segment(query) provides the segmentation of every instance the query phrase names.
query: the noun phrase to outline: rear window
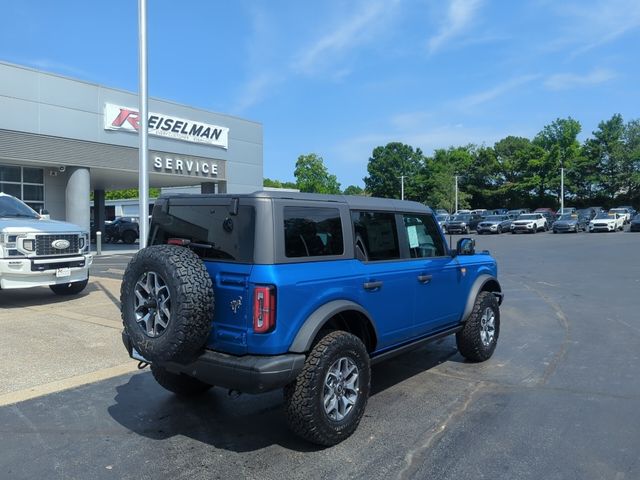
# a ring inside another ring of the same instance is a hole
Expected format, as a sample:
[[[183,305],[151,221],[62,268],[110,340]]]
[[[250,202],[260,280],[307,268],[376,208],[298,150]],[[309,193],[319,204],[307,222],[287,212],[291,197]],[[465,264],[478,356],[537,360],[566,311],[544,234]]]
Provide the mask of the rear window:
[[[191,242],[190,248],[203,259],[217,260],[244,263],[252,263],[253,259],[255,224],[255,209],[251,206],[238,206],[238,215],[230,215],[230,204],[218,205],[188,205],[181,199],[175,203],[168,199],[168,204],[156,203],[153,212],[150,244],[166,244],[172,238],[186,239]]]
[[[335,208],[305,207],[284,207],[285,255],[290,258],[342,255],[344,251],[343,233],[339,210]]]

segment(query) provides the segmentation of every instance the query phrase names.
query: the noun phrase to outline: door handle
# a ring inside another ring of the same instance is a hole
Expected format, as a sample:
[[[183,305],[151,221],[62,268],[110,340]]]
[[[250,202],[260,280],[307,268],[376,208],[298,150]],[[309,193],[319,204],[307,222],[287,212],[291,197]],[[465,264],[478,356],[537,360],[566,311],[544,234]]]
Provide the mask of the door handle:
[[[363,285],[364,289],[369,291],[376,290],[382,287],[383,283],[382,281],[371,281],[369,282],[365,282]]]
[[[432,275],[428,275],[424,274],[425,275],[418,275],[417,279],[421,284],[425,284],[430,283],[431,279],[432,279]]]

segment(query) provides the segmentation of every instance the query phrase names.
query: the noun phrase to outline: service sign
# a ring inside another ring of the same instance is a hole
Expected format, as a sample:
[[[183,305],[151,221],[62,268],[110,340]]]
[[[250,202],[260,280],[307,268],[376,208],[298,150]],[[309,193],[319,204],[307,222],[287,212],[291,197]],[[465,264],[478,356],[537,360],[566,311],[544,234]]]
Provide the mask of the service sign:
[[[228,150],[228,128],[176,117],[150,112],[148,119],[148,134],[171,138],[189,142],[208,144],[223,148]],[[104,114],[104,130],[122,130],[132,132],[138,132],[140,119],[138,110],[131,108],[108,103],[105,103]]]

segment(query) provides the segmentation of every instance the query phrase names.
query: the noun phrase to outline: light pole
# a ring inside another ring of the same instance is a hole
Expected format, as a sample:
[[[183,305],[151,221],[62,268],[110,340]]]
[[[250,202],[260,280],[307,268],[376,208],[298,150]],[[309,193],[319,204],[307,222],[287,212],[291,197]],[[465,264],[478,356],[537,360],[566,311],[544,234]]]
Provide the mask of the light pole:
[[[458,210],[458,175],[455,175],[455,208],[454,212],[455,214]]]
[[[138,0],[139,26],[139,139],[139,236],[139,248],[143,249],[146,245],[148,230],[149,181],[148,180],[148,145],[147,141],[148,127],[147,52],[147,29],[146,0]]]
[[[561,184],[560,203],[560,212],[563,213],[564,207],[564,169],[565,168],[561,167]]]

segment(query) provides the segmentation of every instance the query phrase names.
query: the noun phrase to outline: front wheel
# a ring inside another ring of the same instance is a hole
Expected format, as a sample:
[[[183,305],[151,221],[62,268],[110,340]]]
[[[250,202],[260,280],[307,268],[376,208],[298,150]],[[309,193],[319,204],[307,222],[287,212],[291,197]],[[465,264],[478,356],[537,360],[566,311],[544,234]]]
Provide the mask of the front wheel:
[[[310,442],[325,446],[334,445],[349,437],[356,429],[362,417],[368,400],[370,388],[370,360],[365,347],[358,337],[343,331],[333,331],[322,338],[313,348],[306,359],[303,369],[295,381],[284,388],[284,394],[287,423],[292,431]]]
[[[138,236],[135,231],[130,230],[126,230],[122,235],[123,242],[127,244],[133,244],[138,237]]]
[[[462,330],[456,334],[456,341],[459,352],[468,360],[474,362],[481,362],[490,358],[495,350],[500,330],[500,315],[498,302],[494,294],[490,292],[480,292],[477,297],[471,313]]]
[[[76,282],[72,282],[60,284],[50,285],[50,289],[57,295],[74,295],[79,293],[86,288],[88,282],[88,278],[81,281]]]

